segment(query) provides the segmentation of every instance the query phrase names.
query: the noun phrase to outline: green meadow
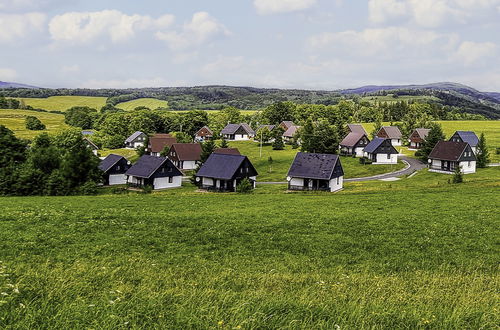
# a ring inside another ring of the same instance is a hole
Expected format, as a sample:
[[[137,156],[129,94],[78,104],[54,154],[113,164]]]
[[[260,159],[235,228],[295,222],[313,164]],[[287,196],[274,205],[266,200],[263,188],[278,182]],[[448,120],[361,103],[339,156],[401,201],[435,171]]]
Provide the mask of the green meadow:
[[[118,108],[124,110],[129,111],[133,110],[138,107],[146,107],[152,110],[154,110],[158,108],[168,108],[168,102],[166,101],[156,99],[152,98],[139,98],[141,99],[136,99],[131,101],[125,102],[120,103],[115,106]]]
[[[403,101],[410,102],[408,101],[413,101],[417,102],[419,101],[423,102],[434,101],[440,101],[440,99],[436,97],[432,96],[416,96],[406,95],[395,97],[393,97],[393,94],[389,94],[385,96],[367,96],[360,98],[364,101],[370,102],[371,103],[382,102],[393,103]]]
[[[98,97],[76,96],[53,96],[46,98],[17,98],[20,100],[24,101],[26,105],[32,106],[34,108],[38,109],[42,109],[52,111],[56,110],[59,111],[64,111],[72,107],[77,106],[87,106],[98,110],[103,107],[106,103],[107,97]]]
[[[449,176],[423,171],[410,178],[394,182],[347,183],[343,191],[336,193],[286,193],[284,185],[260,186],[250,195],[199,193],[191,186],[147,195],[132,193],[116,196],[105,190],[99,196],[0,198],[0,328],[7,328],[139,328],[209,328],[232,329],[266,328],[335,329],[383,328],[460,329],[495,329],[499,323],[499,208],[500,168],[488,168],[467,176],[465,184],[455,185],[448,184]]]
[[[20,138],[32,139],[43,132],[47,132],[52,133],[65,128],[70,127],[64,123],[64,115],[54,113],[23,110],[16,110],[0,109],[0,124],[5,126],[10,129]],[[46,130],[42,131],[34,131],[26,129],[25,120],[27,116],[34,116],[41,120],[46,126]]]

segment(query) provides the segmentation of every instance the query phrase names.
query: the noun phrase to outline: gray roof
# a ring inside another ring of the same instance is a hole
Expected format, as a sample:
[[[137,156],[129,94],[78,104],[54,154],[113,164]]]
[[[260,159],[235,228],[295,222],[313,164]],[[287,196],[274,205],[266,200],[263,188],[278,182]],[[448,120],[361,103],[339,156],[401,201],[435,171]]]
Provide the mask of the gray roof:
[[[401,139],[402,135],[402,134],[398,127],[396,126],[383,126],[380,130],[384,129],[390,139]]]
[[[241,155],[212,153],[207,160],[202,166],[196,175],[200,177],[207,177],[219,179],[228,180],[232,179],[241,165],[248,157]]]
[[[124,157],[119,155],[114,154],[110,154],[104,158],[100,163],[98,167],[98,168],[104,172],[106,172],[116,164],[122,159],[126,159]]]
[[[143,155],[125,174],[127,175],[144,178],[148,178],[152,176],[165,162],[171,162],[165,157],[158,157],[147,155]],[[171,163],[171,166],[178,170],[173,172],[174,175],[182,175],[178,169]]]
[[[255,133],[251,127],[247,124],[245,123],[241,123],[243,124],[228,124],[221,132],[221,134],[235,134],[236,131],[241,127],[250,135],[255,135]]]
[[[260,125],[258,128],[258,130],[265,127],[266,129],[267,127],[269,131],[272,131],[275,127],[277,125]]]
[[[352,146],[356,145],[363,136],[366,136],[366,134],[362,133],[354,132],[350,132],[340,143],[341,146],[354,147]]]
[[[386,139],[378,137],[375,137],[364,149],[365,152],[372,153],[383,143]]]
[[[420,137],[425,140],[425,138],[426,138],[430,131],[430,129],[422,128],[416,128],[415,130]]]
[[[479,141],[479,140],[476,134],[472,131],[456,131],[454,135],[457,134],[462,140],[464,142],[468,143],[471,147],[475,147],[478,145]]]
[[[125,143],[130,143],[132,142],[141,135],[144,134],[144,133],[140,131],[136,131],[125,140]]]
[[[347,125],[350,131],[351,132],[355,133],[368,134],[364,128],[361,124],[349,124]]]
[[[341,164],[338,173],[333,172],[338,161],[340,165],[339,155],[327,154],[310,153],[298,152],[288,172],[288,177],[302,178],[319,179],[328,180],[335,177],[343,175]]]
[[[290,126],[283,134],[284,137],[290,137],[290,138],[294,136],[300,128],[300,126]]]

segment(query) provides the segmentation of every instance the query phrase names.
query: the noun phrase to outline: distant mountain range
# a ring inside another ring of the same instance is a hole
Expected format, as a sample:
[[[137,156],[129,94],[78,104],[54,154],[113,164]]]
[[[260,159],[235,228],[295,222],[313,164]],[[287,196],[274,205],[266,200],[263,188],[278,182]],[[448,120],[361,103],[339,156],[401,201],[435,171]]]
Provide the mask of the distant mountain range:
[[[21,97],[42,97],[71,95],[78,96],[95,96],[108,97],[108,103],[112,104],[146,97],[169,101],[170,109],[177,110],[200,109],[220,109],[226,106],[233,106],[240,109],[251,110],[260,109],[278,101],[292,101],[297,103],[320,104],[328,105],[337,103],[339,99],[357,94],[362,96],[393,95],[397,101],[397,96],[432,96],[434,101],[443,105],[453,107],[469,113],[480,114],[493,119],[500,119],[500,92],[483,92],[462,84],[446,82],[417,85],[397,85],[367,86],[356,88],[330,91],[322,90],[276,89],[248,87],[216,86],[172,87],[149,88],[111,89],[52,89],[40,88],[24,84],[0,82],[0,96]]]

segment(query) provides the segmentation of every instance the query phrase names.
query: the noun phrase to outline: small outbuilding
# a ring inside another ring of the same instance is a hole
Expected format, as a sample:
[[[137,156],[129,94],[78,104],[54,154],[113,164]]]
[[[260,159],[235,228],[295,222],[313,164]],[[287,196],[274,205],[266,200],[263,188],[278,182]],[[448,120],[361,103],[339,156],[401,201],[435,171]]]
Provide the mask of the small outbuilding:
[[[125,174],[130,167],[129,161],[125,157],[118,155],[114,154],[110,154],[101,161],[98,167],[103,173],[103,184],[112,186],[113,185],[122,185],[127,183],[127,180]]]
[[[171,146],[168,157],[179,169],[184,170],[191,170],[195,169],[201,160],[202,149],[200,143],[176,143]]]
[[[339,147],[340,149],[340,153],[343,155],[359,157],[363,157],[364,153],[364,148],[369,144],[370,140],[366,134],[358,132],[350,132],[340,143]]]
[[[299,152],[296,155],[287,175],[288,187],[289,190],[318,190],[334,192],[343,188],[343,180],[344,172],[338,155],[328,154],[309,153]]]
[[[410,149],[419,149],[423,146],[422,145],[430,131],[430,129],[422,128],[416,128],[412,133],[409,138],[410,145]]]
[[[466,142],[444,141],[439,141],[428,156],[428,161],[429,171],[450,174],[454,172],[457,167],[460,167],[462,173],[467,174],[476,172],[476,157],[470,145]]]
[[[127,177],[127,183],[133,186],[142,188],[146,186],[151,186],[155,189],[161,189],[181,187],[183,174],[167,157],[159,157],[148,155],[144,155],[132,166],[131,166],[125,174]]]
[[[256,178],[258,174],[255,168],[246,156],[229,154],[212,153],[196,174],[196,179],[198,184],[201,189],[205,189],[211,191],[234,192],[237,186],[243,179],[247,178],[253,185],[255,187]]]
[[[379,131],[377,134],[377,138],[378,137],[391,140],[392,146],[401,146],[402,144],[402,134],[400,130],[397,126],[383,126]]]
[[[479,143],[479,139],[476,134],[472,131],[457,131],[450,137],[449,141],[460,142],[464,142],[469,144],[472,149],[473,153],[477,153],[477,146]]]
[[[398,159],[398,151],[392,146],[391,139],[376,137],[364,148],[364,157],[368,158],[374,164],[396,164]]]
[[[136,149],[145,145],[147,139],[147,135],[144,133],[140,131],[136,131],[125,140],[125,148],[132,149]]]
[[[248,124],[244,123],[240,124],[228,124],[221,132],[222,137],[226,139],[226,140],[239,141],[248,140],[251,138],[255,137],[255,132]]]
[[[208,126],[205,126],[203,127],[195,133],[194,141],[197,142],[201,142],[212,139],[213,137],[213,131],[208,128]]]

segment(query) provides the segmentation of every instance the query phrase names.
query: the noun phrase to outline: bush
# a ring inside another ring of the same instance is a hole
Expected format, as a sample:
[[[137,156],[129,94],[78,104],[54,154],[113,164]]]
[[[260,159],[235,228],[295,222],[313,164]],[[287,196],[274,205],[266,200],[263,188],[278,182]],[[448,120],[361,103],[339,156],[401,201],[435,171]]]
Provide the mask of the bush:
[[[153,190],[153,186],[151,185],[147,185],[143,187],[143,193],[147,194],[151,194]]]
[[[97,184],[93,181],[86,181],[79,189],[79,193],[83,195],[96,195],[97,193]]]
[[[237,193],[250,193],[253,189],[253,185],[248,178],[245,178],[237,185],[236,190]]]
[[[463,174],[459,165],[455,169],[452,180],[452,183],[456,184],[461,183],[464,181],[463,178]]]
[[[372,164],[372,161],[369,159],[365,157],[361,157],[363,158],[359,158],[359,163],[363,165],[367,165]]]
[[[26,129],[31,130],[44,130],[46,127],[37,117],[33,116],[27,116],[25,121]]]

